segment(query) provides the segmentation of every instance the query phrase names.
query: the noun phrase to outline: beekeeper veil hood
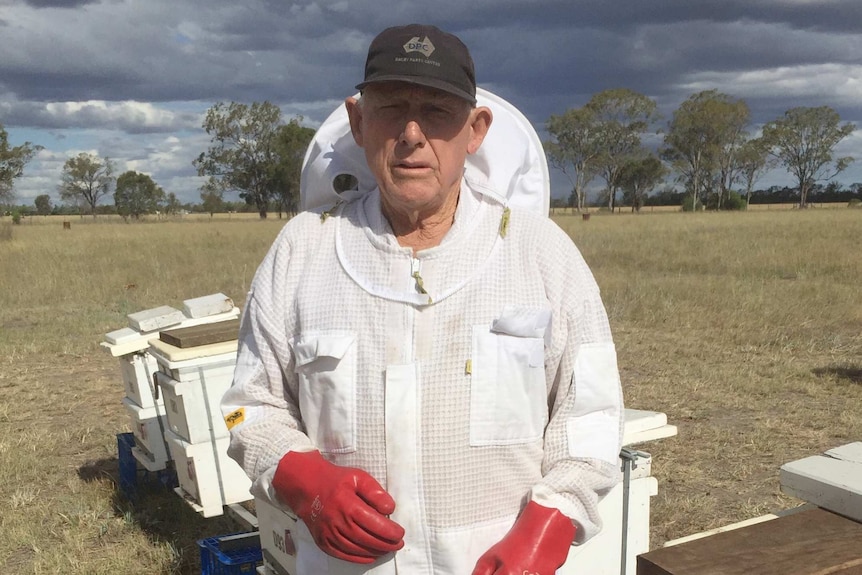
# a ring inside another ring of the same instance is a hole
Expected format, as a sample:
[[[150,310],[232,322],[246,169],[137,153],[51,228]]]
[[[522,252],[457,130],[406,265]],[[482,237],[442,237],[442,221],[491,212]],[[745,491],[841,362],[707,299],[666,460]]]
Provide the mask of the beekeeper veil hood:
[[[465,178],[478,184],[482,191],[496,196],[497,200],[512,207],[524,208],[543,215],[548,215],[550,200],[549,170],[541,141],[532,125],[514,106],[502,98],[482,88],[476,88],[477,106],[485,106],[491,109],[494,120],[479,150],[475,153],[467,156],[465,163]],[[331,206],[340,199],[350,200],[377,187],[374,177],[367,165],[364,152],[353,140],[345,105],[339,105],[318,129],[307,150],[302,167],[300,187],[300,203],[302,211]]]

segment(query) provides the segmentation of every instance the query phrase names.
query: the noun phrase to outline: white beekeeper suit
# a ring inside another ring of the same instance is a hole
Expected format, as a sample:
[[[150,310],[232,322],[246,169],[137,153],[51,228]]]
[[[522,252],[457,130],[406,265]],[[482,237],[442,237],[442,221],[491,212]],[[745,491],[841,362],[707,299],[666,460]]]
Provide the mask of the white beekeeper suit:
[[[323,124],[309,150],[303,173],[303,208],[318,208],[300,213],[284,227],[256,274],[244,308],[235,380],[222,402],[223,414],[231,416],[231,454],[254,481],[253,493],[275,500],[270,484],[276,465],[288,450],[318,450],[332,463],[366,470],[392,495],[397,507],[390,518],[405,528],[404,548],[368,566],[337,560],[320,551],[301,522],[294,536],[298,575],[355,574],[469,574],[480,556],[505,535],[528,499],[559,510],[575,522],[577,545],[592,537],[602,526],[596,503],[618,481],[623,407],[614,346],[599,291],[586,264],[568,236],[548,218],[548,173],[540,142],[529,123],[511,105],[480,88],[477,104],[491,107],[495,119],[479,153],[469,156],[454,224],[440,245],[416,253],[399,245],[381,211],[379,195],[361,152],[353,143],[342,106]],[[332,188],[333,177],[349,172],[359,179],[359,189],[339,196]]]

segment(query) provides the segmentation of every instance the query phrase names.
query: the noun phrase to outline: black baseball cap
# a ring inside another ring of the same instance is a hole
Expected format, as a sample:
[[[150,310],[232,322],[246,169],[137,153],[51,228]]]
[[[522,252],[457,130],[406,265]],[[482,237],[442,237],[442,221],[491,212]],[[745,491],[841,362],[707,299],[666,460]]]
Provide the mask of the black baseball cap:
[[[398,81],[439,89],[463,98],[476,105],[476,81],[473,61],[466,46],[459,38],[430,25],[411,24],[403,26],[390,27],[380,33],[371,43],[366,60],[364,81],[355,87],[360,90],[373,83]]]

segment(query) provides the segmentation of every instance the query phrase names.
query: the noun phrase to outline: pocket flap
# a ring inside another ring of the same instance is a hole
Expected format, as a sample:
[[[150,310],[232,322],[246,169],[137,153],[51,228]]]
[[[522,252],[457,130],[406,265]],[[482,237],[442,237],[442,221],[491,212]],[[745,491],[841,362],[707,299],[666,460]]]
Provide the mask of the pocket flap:
[[[345,334],[343,335],[312,335],[304,336],[295,342],[294,346],[294,350],[297,366],[303,366],[319,358],[332,358],[340,360],[349,350],[355,339],[354,335]]]
[[[533,308],[514,306],[506,306],[498,318],[494,320],[491,328],[491,332],[519,337],[529,337],[549,339],[550,332],[551,312],[548,308]]]

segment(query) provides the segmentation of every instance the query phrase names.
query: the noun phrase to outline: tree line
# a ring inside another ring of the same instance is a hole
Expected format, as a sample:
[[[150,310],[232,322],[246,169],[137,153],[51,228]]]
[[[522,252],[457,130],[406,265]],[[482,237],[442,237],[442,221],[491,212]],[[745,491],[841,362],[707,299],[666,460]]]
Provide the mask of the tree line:
[[[829,107],[799,107],[788,110],[783,116],[764,125],[759,136],[753,136],[749,108],[745,101],[714,90],[703,91],[692,95],[677,108],[663,130],[657,126],[660,120],[654,100],[628,89],[611,89],[596,94],[583,106],[550,117],[546,126],[551,139],[544,144],[550,163],[568,177],[572,187],[569,205],[578,210],[584,209],[587,188],[596,178],[603,182],[603,193],[609,209],[613,210],[622,191],[622,201],[638,211],[650,195],[669,178],[683,187],[682,204],[689,209],[743,207],[753,200],[754,184],[767,172],[779,166],[784,167],[796,180],[797,202],[801,208],[808,205],[810,192],[842,171],[854,160],[850,157],[835,157],[835,147],[855,129],[851,123],[842,123],[837,112]],[[649,147],[642,142],[646,136],[662,137],[660,145]]]
[[[572,184],[568,205],[578,210],[585,209],[587,188],[597,179],[602,183],[604,201],[612,212],[620,200],[637,211],[652,197],[651,203],[677,202],[690,210],[735,208],[760,201],[754,186],[764,174],[781,165],[796,179],[795,200],[802,208],[808,205],[811,193],[822,193],[824,184],[847,167],[854,158],[835,156],[835,147],[855,129],[829,107],[797,107],[763,126],[759,136],[753,133],[747,103],[712,89],[693,94],[676,109],[664,128],[654,100],[625,88],[598,92],[583,106],[549,117],[546,126],[550,138],[544,145],[550,164],[564,174]],[[270,102],[219,103],[209,108],[201,126],[210,137],[210,146],[191,162],[199,175],[207,178],[200,189],[201,207],[211,213],[225,209],[224,193],[237,192],[242,201],[265,219],[269,211],[294,214],[299,208],[299,183],[302,161],[315,130],[301,125],[301,116],[285,122],[280,109]],[[115,178],[115,164],[110,158],[84,153],[65,161],[58,189],[61,200],[96,217],[99,201],[113,192],[115,211],[129,220],[154,212],[176,213],[182,206],[173,193],[167,193],[148,175],[129,170]],[[11,204],[14,197],[12,185],[41,147],[28,142],[13,148],[0,124],[0,204]],[[37,198],[37,212],[44,212],[51,201],[47,194]]]
[[[316,131],[301,125],[301,116],[284,123],[280,108],[270,102],[256,102],[250,105],[233,102],[216,104],[207,111],[202,127],[211,136],[210,147],[191,162],[199,175],[207,178],[200,190],[201,208],[211,213],[238,207],[224,200],[224,192],[237,192],[247,206],[252,206],[263,219],[271,209],[281,213],[296,213],[299,205],[299,180],[304,153]],[[161,213],[172,214],[194,206],[183,206],[173,192],[167,193],[149,175],[130,170],[116,176],[116,164],[110,158],[88,153],[81,153],[65,161],[57,189],[60,199],[72,209],[82,213],[87,210],[94,218],[101,212],[118,213],[126,219],[137,219],[146,214]],[[0,205],[14,203],[13,182],[23,174],[24,166],[43,148],[28,142],[16,147],[10,146],[6,130],[0,124]],[[36,213],[43,214],[62,211],[60,207],[51,205],[50,194],[41,194],[35,200]],[[98,203],[113,192],[114,209],[107,209]]]

